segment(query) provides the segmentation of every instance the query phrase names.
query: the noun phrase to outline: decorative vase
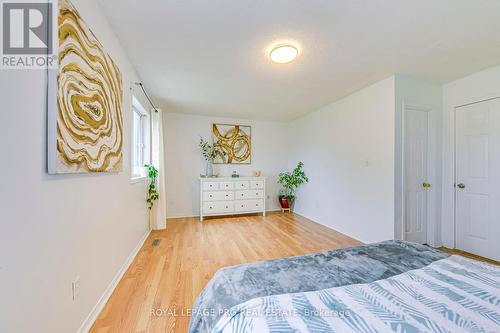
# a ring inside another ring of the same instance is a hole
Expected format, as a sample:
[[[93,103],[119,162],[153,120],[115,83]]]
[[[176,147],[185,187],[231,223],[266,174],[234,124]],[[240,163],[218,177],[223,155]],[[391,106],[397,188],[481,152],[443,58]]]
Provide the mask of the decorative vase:
[[[206,177],[213,177],[213,165],[212,161],[206,161],[205,176]]]

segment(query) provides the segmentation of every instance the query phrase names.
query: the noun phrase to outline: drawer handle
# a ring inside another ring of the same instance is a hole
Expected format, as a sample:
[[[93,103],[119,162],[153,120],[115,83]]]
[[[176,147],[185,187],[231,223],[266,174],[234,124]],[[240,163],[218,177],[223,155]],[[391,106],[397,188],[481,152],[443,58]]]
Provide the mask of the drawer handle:
[[[229,208],[227,205],[225,208]]]
[[[242,209],[244,206],[245,205],[241,205]]]
[[[210,205],[209,209],[213,209],[212,205],[211,207]]]
[[[209,195],[210,198],[212,198],[212,195]]]

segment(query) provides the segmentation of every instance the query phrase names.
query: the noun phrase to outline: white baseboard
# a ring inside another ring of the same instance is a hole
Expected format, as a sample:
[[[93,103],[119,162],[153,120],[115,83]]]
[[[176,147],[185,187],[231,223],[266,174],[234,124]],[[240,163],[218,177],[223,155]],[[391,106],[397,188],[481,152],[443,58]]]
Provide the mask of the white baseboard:
[[[323,223],[311,218],[300,212],[293,211],[293,213],[294,213],[303,217],[315,223],[342,234],[348,237],[363,243],[366,244],[370,244],[370,242],[367,242],[347,233],[334,228],[331,226]]]
[[[167,219],[171,219],[186,218],[199,218],[199,214],[197,215],[191,215],[167,216]],[[270,209],[266,210],[266,213],[271,212],[281,211],[282,210],[277,208],[275,209]],[[258,213],[260,212],[255,212]],[[232,214],[227,214],[230,215]]]
[[[195,218],[200,216],[198,215],[177,215],[173,216],[167,216],[167,219],[171,219],[186,218]]]
[[[97,303],[82,324],[76,333],[88,333],[97,318],[103,309],[116,287],[131,264],[151,232],[149,229],[143,236],[138,243],[131,252],[122,266],[106,289],[101,297]]]

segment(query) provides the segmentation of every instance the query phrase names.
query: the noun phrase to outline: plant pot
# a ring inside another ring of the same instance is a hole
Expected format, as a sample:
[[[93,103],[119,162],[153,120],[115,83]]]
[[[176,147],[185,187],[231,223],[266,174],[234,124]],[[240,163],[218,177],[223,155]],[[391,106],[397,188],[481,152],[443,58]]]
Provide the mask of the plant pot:
[[[206,161],[205,172],[205,177],[213,177],[213,163],[210,161]]]
[[[279,196],[279,201],[282,209],[291,209],[293,205],[294,201],[295,200],[289,199],[287,199],[283,196]]]

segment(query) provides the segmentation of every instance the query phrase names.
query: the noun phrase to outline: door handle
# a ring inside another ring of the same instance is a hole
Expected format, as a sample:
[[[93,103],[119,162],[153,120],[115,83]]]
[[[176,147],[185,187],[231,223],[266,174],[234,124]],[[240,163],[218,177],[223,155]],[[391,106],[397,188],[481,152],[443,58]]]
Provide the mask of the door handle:
[[[461,183],[457,184],[457,187],[461,189],[463,189],[467,186],[464,185],[466,184]]]
[[[432,187],[430,183],[426,182],[423,182],[423,187],[426,188],[431,188]]]

